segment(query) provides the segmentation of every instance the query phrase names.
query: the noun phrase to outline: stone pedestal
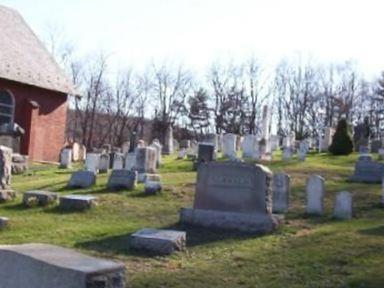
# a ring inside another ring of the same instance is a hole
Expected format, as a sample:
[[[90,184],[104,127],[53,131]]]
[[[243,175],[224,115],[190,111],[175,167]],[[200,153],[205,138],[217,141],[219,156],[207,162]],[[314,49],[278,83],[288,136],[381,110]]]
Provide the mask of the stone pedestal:
[[[89,209],[95,206],[96,204],[97,198],[92,196],[78,195],[67,195],[69,196],[64,196],[60,197],[60,202],[59,207],[64,210],[77,211],[81,211]]]
[[[33,206],[33,204],[35,204],[39,206],[46,206],[55,202],[58,198],[58,194],[56,193],[51,192],[47,191],[39,191],[36,190],[32,191],[28,191],[24,193],[23,198],[23,204],[28,207]]]

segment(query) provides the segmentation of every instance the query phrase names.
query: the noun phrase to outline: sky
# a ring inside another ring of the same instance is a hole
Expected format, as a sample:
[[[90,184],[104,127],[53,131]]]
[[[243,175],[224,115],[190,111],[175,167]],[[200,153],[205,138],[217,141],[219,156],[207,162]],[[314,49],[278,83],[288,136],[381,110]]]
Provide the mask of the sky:
[[[71,42],[79,55],[88,55],[101,52],[108,54],[118,69],[130,66],[141,68],[153,62],[170,61],[174,63],[181,63],[201,73],[215,61],[233,59],[238,62],[251,57],[259,58],[265,65],[274,65],[282,58],[300,54],[309,55],[321,62],[342,61],[349,59],[356,59],[364,73],[370,76],[378,75],[384,68],[384,56],[383,21],[384,1],[375,0],[199,0],[35,0],[0,0],[0,4],[14,8],[20,12],[32,28],[41,38],[46,39],[49,32],[55,30],[61,40]]]

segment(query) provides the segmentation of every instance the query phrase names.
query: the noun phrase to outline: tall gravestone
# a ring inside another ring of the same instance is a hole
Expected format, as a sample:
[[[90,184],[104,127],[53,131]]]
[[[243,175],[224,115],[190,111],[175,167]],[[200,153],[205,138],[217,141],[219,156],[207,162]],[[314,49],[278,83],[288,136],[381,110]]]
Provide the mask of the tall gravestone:
[[[140,173],[156,173],[156,151],[154,148],[150,147],[146,147],[142,148],[137,148],[136,151],[136,162],[135,169]]]
[[[258,144],[258,140],[256,136],[257,135],[248,134],[244,136],[242,144],[243,154],[243,158],[255,158],[255,155],[258,154],[258,151],[255,151],[259,149]]]
[[[173,129],[170,125],[166,131],[164,145],[162,152],[163,154],[168,155],[173,154],[174,150],[173,133]]]
[[[237,135],[229,133],[223,136],[223,143],[222,150],[223,156],[228,158],[232,159],[237,157],[236,147],[236,143]]]
[[[290,176],[287,174],[283,172],[279,172],[279,173],[274,174],[272,180],[273,202],[273,212],[276,213],[285,213],[288,211],[289,205],[290,183]]]
[[[325,184],[325,179],[318,175],[312,175],[307,179],[306,188],[306,198],[307,196],[306,210],[307,214],[318,215],[323,215],[324,211]]]
[[[162,146],[159,141],[158,139],[154,139],[150,147],[152,147],[156,149],[156,164],[157,168],[159,168],[162,162],[161,163],[162,153]]]
[[[115,170],[123,169],[124,167],[124,160],[125,162],[124,155],[121,153],[115,153],[113,158],[113,162],[112,169]]]
[[[74,142],[72,145],[72,160],[73,162],[77,162],[81,160],[80,150],[81,148],[79,143],[78,142]]]
[[[333,216],[337,219],[343,220],[347,220],[352,218],[352,196],[350,192],[344,191],[342,192],[337,193],[335,201],[334,208]]]
[[[293,156],[293,152],[291,147],[283,147],[283,149],[282,160],[285,161],[291,160]]]
[[[203,163],[199,166],[197,178],[197,182],[193,209],[186,208],[182,209],[180,215],[182,223],[215,228],[240,230],[251,232],[268,232],[273,230],[279,223],[278,218],[272,214],[272,193],[270,185],[272,174],[268,168],[261,165],[254,165],[243,163],[228,161],[230,162],[213,162]]]
[[[301,141],[299,145],[298,156],[300,161],[305,161],[306,159],[306,158],[308,151],[309,147],[308,149],[308,143],[305,141]]]

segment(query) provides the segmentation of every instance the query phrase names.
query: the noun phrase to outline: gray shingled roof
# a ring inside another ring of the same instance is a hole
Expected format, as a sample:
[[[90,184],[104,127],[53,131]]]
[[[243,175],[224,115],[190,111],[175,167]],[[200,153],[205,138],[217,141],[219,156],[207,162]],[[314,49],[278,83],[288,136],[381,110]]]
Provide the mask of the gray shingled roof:
[[[0,5],[0,78],[6,79],[51,90],[73,95],[78,95],[71,82],[42,43],[17,11]]]

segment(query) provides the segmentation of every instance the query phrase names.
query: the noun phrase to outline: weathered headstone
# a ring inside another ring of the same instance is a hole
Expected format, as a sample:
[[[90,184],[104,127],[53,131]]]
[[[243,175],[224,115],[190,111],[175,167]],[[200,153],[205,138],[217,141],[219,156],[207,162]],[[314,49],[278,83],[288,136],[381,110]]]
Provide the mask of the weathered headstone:
[[[115,170],[123,169],[124,168],[124,164],[125,158],[124,160],[124,155],[120,153],[115,153],[113,158],[113,162],[112,169]]]
[[[88,188],[96,184],[96,175],[94,172],[90,171],[77,171],[73,173],[72,174],[68,184],[68,188]]]
[[[335,134],[335,129],[331,127],[326,127],[324,133],[324,138],[322,139],[321,146],[321,151],[328,151],[329,147],[332,143],[334,132]]]
[[[109,168],[110,162],[110,158],[109,154],[101,154],[100,156],[99,163],[98,167],[99,173],[107,173]]]
[[[59,199],[59,207],[64,210],[79,211],[81,211],[89,209],[95,206],[96,205],[97,197],[82,195],[69,195],[65,196],[61,196]]]
[[[123,189],[132,190],[136,187],[137,181],[137,172],[128,170],[121,169],[119,170],[113,170],[109,178],[107,185],[108,189],[114,190],[118,190]]]
[[[93,258],[68,249],[46,244],[22,244],[20,245],[4,245],[0,246],[0,287],[9,288],[94,288],[100,287],[107,288],[125,288],[125,268],[124,264],[102,259]]]
[[[127,141],[123,143],[121,147],[121,150],[123,154],[127,154],[129,150],[130,144],[130,143],[131,142]]]
[[[307,196],[306,202],[307,200],[306,207],[306,211],[308,214],[317,215],[322,215],[324,211],[325,184],[325,179],[318,175],[312,175],[307,179],[306,188],[306,198]]]
[[[293,155],[293,152],[291,147],[283,147],[283,152],[282,157],[283,161],[291,160]]]
[[[164,230],[152,229],[144,228],[131,235],[130,246],[135,249],[144,250],[152,252],[161,255],[171,254],[175,251],[179,251],[184,250],[186,243],[186,232],[181,231],[169,230]]]
[[[191,141],[189,140],[183,139],[185,140],[180,141],[180,149],[189,149],[191,146]]]
[[[85,163],[85,170],[90,171],[97,174],[98,172],[100,158],[100,154],[96,153],[87,153]]]
[[[352,218],[352,194],[346,191],[344,191],[342,192],[337,193],[335,201],[334,208],[333,216],[337,219],[347,220]]]
[[[147,195],[153,195],[158,193],[162,191],[162,186],[161,182],[157,181],[146,180],[144,183],[144,193]]]
[[[73,166],[71,165],[72,159],[72,149],[66,148],[65,148],[61,150],[60,157],[60,168],[65,169],[71,168]]]
[[[246,136],[245,134],[242,144],[243,154],[243,158],[254,158],[257,150],[259,149],[258,144],[258,140],[256,136],[257,135],[248,134]]]
[[[229,133],[223,136],[223,143],[222,152],[224,157],[229,157],[227,158],[233,159],[237,157],[236,146],[236,141],[237,135]]]
[[[185,159],[185,158],[187,154],[187,149],[185,148],[183,148],[179,150],[178,154],[177,159],[181,160]]]
[[[80,149],[79,153],[80,161],[84,161],[86,160],[87,150],[85,145],[80,145]]]
[[[35,204],[39,206],[46,206],[51,204],[55,202],[58,198],[58,194],[53,192],[45,191],[34,190],[32,191],[28,191],[24,193],[23,198],[23,204],[28,207],[32,206]]]
[[[9,222],[9,218],[5,217],[0,217],[0,230],[2,230],[6,228],[7,226],[8,228]]]
[[[81,148],[80,149],[80,144],[76,142],[75,141],[72,145],[72,160],[73,162],[77,162],[81,160],[80,150]]]
[[[358,161],[356,162],[355,167],[354,175],[352,175],[349,179],[349,181],[353,182],[372,183],[381,183],[382,179],[384,175],[384,164],[378,162],[372,161],[372,157],[369,155],[363,155],[361,156],[360,156]]]
[[[273,175],[272,181],[273,203],[273,212],[276,213],[285,213],[288,211],[289,207],[290,182],[290,178],[288,174],[281,172]]]
[[[156,173],[156,163],[157,155],[155,148],[149,147],[146,147],[142,148],[137,148],[135,154],[136,152],[136,160],[135,169],[140,173]]]
[[[193,166],[193,170],[197,170],[198,167],[200,163],[209,162],[213,161],[214,157],[215,149],[214,145],[211,143],[199,143],[198,146],[198,153],[196,161],[194,161]]]
[[[12,149],[4,146],[0,146],[0,202],[3,202],[14,199],[16,195],[14,191],[11,188],[11,182],[12,160]]]
[[[11,168],[13,176],[14,175],[21,174],[25,172],[29,169],[29,165],[28,158],[30,158],[26,155],[22,155],[17,153],[13,153],[12,156],[12,164]]]
[[[180,214],[182,223],[196,225],[206,227],[212,227],[224,229],[232,229],[253,232],[267,232],[271,231],[279,224],[278,217],[272,215],[272,192],[270,186],[272,174],[269,169],[261,165],[254,165],[237,162],[209,162],[200,164],[198,171],[197,182],[193,209],[182,209]]]
[[[306,141],[301,141],[299,145],[298,156],[300,161],[305,161],[307,155],[308,149],[308,145]]]
[[[174,150],[173,133],[173,129],[170,125],[166,131],[164,145],[162,151],[163,154],[168,155],[173,154]]]
[[[154,139],[151,145],[151,147],[155,148],[156,150],[156,167],[159,168],[161,164],[162,152],[162,146],[159,141],[158,139]]]
[[[130,171],[135,169],[136,165],[136,154],[133,152],[132,154],[131,152],[126,154],[125,161],[124,169],[126,170],[130,170]]]

